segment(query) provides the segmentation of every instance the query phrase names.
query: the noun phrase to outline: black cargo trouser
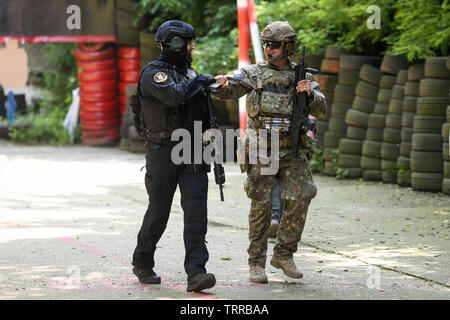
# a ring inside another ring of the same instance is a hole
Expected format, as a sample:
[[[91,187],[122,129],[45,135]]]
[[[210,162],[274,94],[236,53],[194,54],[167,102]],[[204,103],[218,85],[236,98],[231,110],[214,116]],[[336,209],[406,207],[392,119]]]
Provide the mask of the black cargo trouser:
[[[207,230],[207,203],[208,181],[206,166],[176,165],[171,162],[171,146],[163,144],[150,143],[146,158],[146,169],[145,184],[149,198],[149,204],[140,230],[138,234],[137,245],[133,255],[133,265],[142,269],[152,269],[154,265],[154,254],[158,242],[166,228],[174,195],[177,185],[179,185],[181,196],[181,204],[184,214],[184,230],[183,234],[185,249],[184,267],[189,278],[197,274],[206,272],[205,265],[209,257],[205,242],[205,238]]]

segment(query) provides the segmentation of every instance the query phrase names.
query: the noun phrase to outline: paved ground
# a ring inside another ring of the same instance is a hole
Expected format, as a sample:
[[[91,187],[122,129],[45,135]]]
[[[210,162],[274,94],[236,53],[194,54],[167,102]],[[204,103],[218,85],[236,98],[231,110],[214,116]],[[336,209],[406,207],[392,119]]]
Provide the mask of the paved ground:
[[[292,280],[268,265],[269,284],[258,285],[248,282],[247,245],[249,199],[243,193],[244,177],[235,165],[226,165],[227,179],[224,204],[220,202],[218,189],[210,175],[208,247],[210,252],[208,271],[215,273],[218,280],[217,286],[201,294],[185,292],[186,279],[183,267],[182,213],[177,192],[168,226],[156,253],[156,270],[162,277],[162,285],[140,285],[131,272],[130,263],[138,232],[147,203],[143,180],[143,155],[128,153],[115,148],[69,147],[26,147],[0,142],[0,299],[255,299],[259,300],[306,299],[450,299],[450,241],[450,197],[441,194],[414,192],[408,188],[358,181],[340,181],[327,177],[314,177],[319,191],[310,208],[306,226],[295,260],[304,273],[304,279]],[[268,255],[270,259],[274,242],[270,242]]]

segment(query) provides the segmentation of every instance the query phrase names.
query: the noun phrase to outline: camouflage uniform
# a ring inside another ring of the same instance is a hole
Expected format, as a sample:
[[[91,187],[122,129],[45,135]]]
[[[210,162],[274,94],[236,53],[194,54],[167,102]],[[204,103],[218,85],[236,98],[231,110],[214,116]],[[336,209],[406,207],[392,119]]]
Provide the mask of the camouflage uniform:
[[[244,189],[251,200],[251,207],[249,217],[249,235],[250,245],[248,251],[249,257],[248,261],[250,266],[256,265],[265,268],[268,234],[271,219],[272,201],[272,194],[275,183],[278,181],[284,205],[283,215],[277,235],[274,250],[274,255],[282,259],[292,258],[297,249],[305,223],[307,212],[311,199],[315,197],[317,191],[307,161],[292,161],[290,153],[291,136],[280,136],[279,163],[279,171],[273,175],[261,175],[261,165],[249,165]],[[228,76],[229,86],[214,94],[215,98],[223,100],[230,99],[237,99],[246,94],[246,110],[248,115],[246,135],[249,129],[257,130],[264,127],[259,117],[291,118],[295,86],[294,81],[294,69],[295,63],[290,62],[284,70],[279,70],[268,62],[262,62],[241,69],[232,76]],[[310,112],[313,116],[318,116],[326,111],[326,104],[324,95],[320,92],[319,85],[311,74],[307,73],[306,78],[311,81],[312,94],[309,98]],[[313,150],[313,142],[306,134],[301,137],[305,148],[299,150],[299,156],[309,160]],[[275,92],[266,91],[268,87],[276,88]]]

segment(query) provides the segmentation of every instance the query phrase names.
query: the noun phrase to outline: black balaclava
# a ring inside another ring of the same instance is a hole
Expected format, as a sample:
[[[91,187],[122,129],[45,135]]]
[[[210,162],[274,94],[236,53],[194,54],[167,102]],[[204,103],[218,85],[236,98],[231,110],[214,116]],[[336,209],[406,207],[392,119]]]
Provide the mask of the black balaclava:
[[[165,44],[163,44],[163,48],[160,59],[167,62],[175,65],[179,68],[184,69],[190,68],[193,61],[193,59],[192,54],[188,52],[187,48],[187,44],[188,40],[185,39],[185,44],[180,52],[176,52],[172,50],[171,49],[169,45]]]

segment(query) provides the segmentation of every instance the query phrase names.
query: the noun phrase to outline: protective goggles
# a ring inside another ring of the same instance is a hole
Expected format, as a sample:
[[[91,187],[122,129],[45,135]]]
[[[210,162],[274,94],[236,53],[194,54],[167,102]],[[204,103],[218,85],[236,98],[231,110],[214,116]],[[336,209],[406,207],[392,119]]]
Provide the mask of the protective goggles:
[[[271,49],[276,49],[280,48],[282,43],[277,41],[263,41],[263,46],[267,47]]]

